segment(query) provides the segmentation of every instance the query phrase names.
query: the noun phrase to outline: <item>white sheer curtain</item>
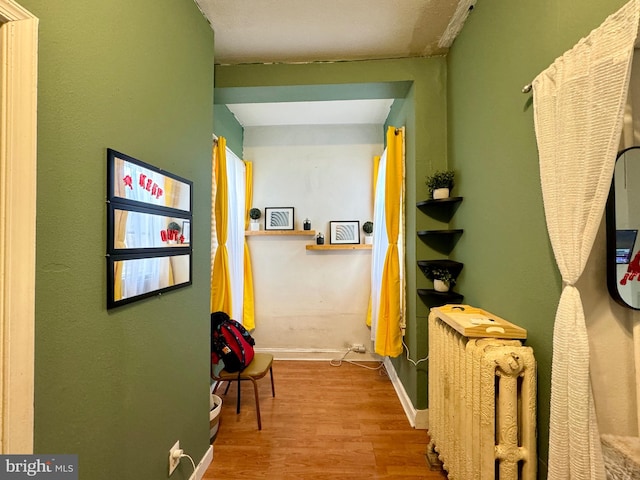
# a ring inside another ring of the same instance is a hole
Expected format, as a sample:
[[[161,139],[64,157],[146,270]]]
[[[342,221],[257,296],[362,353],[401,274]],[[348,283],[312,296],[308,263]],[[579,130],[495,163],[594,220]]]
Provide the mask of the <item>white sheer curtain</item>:
[[[375,191],[373,220],[374,228],[373,236],[374,240],[372,251],[371,286],[371,340],[375,342],[376,336],[378,318],[383,267],[388,246],[388,240],[386,232],[385,201],[385,192],[386,170],[387,150],[385,149],[380,159],[378,169],[378,175],[376,181]]]
[[[227,246],[231,279],[232,307],[233,311],[231,317],[242,323],[244,298],[244,241],[246,185],[245,180],[245,163],[227,147],[226,151],[227,159],[227,177],[229,193],[228,198],[228,233]]]
[[[605,479],[600,441],[589,375],[589,346],[581,298],[575,284],[583,272],[601,221],[612,177],[622,126],[622,116],[628,85],[631,60],[638,27],[640,0],[632,0],[538,76],[533,82],[535,126],[539,152],[542,190],[547,226],[554,253],[563,281],[563,288],[555,319],[553,346],[549,460],[548,478],[562,480]]]

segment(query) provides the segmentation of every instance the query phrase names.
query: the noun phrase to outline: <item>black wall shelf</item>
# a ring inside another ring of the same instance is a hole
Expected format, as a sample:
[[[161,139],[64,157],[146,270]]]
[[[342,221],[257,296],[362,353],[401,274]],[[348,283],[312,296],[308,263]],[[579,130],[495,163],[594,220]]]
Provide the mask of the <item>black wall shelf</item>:
[[[450,197],[442,199],[434,199],[424,200],[417,203],[417,207],[421,208],[433,206],[453,205],[462,202],[463,197]]]
[[[440,292],[433,289],[418,289],[417,293],[428,307],[440,306],[447,304],[454,304],[461,303],[463,299],[463,295],[452,291],[444,292]]]
[[[452,217],[455,212],[462,201],[464,197],[448,197],[450,198],[438,199],[433,199],[421,201],[416,204],[419,209],[436,220],[444,222],[448,222]]]
[[[425,230],[416,232],[418,237],[438,252],[448,256],[453,249],[463,231],[462,229],[456,229],[454,230]]]
[[[426,230],[418,231],[417,234],[420,237],[438,236],[455,235],[463,233],[463,229],[451,229],[449,230]]]
[[[429,267],[437,267],[444,268],[448,269],[451,274],[455,279],[459,275],[463,267],[463,263],[462,263],[448,259],[437,259],[435,260],[421,260],[417,262],[418,266],[419,266],[423,273],[425,273],[425,269]]]
[[[441,229],[439,230],[422,230],[417,232],[418,237],[438,252],[448,255],[454,247],[464,229]],[[462,201],[464,197],[448,197],[450,198],[424,200],[416,204],[419,209],[429,216],[439,221],[448,223]],[[428,308],[451,303],[462,303],[463,295],[453,291],[441,292],[431,289],[417,289],[417,293]],[[458,277],[463,267],[462,263],[448,259],[435,259],[431,260],[418,260],[417,265],[425,275],[428,267],[438,267],[448,269],[454,278]]]

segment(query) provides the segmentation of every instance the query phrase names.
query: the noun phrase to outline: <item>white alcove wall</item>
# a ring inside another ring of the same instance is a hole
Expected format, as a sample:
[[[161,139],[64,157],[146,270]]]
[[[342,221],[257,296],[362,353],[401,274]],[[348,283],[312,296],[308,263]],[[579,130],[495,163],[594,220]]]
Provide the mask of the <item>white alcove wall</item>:
[[[274,352],[277,358],[334,358],[353,343],[363,344],[370,350],[370,332],[365,322],[370,292],[371,250],[309,251],[305,246],[315,243],[315,238],[308,236],[250,236],[248,240],[254,279],[256,328],[254,334],[258,349]],[[359,220],[360,224],[372,218],[373,205],[372,182],[374,156],[382,154],[384,133],[383,125],[324,125],[320,126],[290,126],[246,127],[244,135],[244,158],[253,162],[253,206],[263,210],[260,229],[264,229],[264,207],[294,207],[295,228],[301,230],[305,218],[311,219],[311,229],[325,233],[325,244],[329,244],[329,222],[333,220]]]

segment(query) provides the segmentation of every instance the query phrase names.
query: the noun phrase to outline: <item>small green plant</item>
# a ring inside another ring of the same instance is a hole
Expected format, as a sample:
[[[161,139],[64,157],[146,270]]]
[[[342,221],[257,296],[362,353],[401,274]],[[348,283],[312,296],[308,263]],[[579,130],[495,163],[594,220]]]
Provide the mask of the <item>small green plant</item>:
[[[257,220],[261,218],[261,213],[260,209],[256,208],[251,208],[249,212],[249,217],[253,220]]]
[[[444,171],[437,171],[431,176],[427,177],[426,184],[428,188],[430,196],[435,189],[443,188],[447,188],[452,189],[454,185],[454,179],[455,173],[451,170]]]
[[[364,232],[368,235],[373,233],[373,222],[369,221],[367,221],[363,224],[362,228]]]
[[[433,280],[437,279],[442,281],[448,285],[451,286],[455,285],[456,280],[448,269],[439,267],[432,267],[427,269],[425,273],[428,279]]]
[[[167,229],[172,231],[176,231],[180,232],[181,230],[181,228],[179,224],[173,221],[169,223]]]

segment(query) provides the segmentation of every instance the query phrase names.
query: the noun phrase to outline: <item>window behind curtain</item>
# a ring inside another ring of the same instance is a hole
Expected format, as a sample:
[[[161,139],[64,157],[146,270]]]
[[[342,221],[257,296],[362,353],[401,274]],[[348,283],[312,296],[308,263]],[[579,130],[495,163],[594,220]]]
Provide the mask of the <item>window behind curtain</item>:
[[[228,217],[228,231],[227,248],[228,252],[232,294],[232,306],[233,310],[231,317],[242,323],[243,315],[244,291],[244,238],[245,216],[245,166],[243,161],[228,148],[226,148],[227,164],[227,174],[229,194]]]
[[[378,174],[375,189],[373,222],[374,226],[374,233],[373,231],[374,243],[372,252],[371,287],[372,309],[371,322],[371,339],[375,342],[380,296],[383,266],[388,246],[388,241],[386,232],[385,199],[386,166],[387,154],[387,150],[385,149],[380,159],[378,170]]]
[[[379,163],[374,195],[374,212],[373,216],[374,230],[373,234],[374,242],[372,253],[371,288],[372,311],[371,316],[371,339],[375,342],[376,334],[383,268],[389,243],[386,230],[385,202],[386,198],[385,191],[387,156],[387,151],[385,147]],[[404,187],[403,185],[402,202],[398,240],[398,253],[400,260],[400,277],[402,325],[404,336],[406,299],[405,292],[405,265],[404,206]]]

